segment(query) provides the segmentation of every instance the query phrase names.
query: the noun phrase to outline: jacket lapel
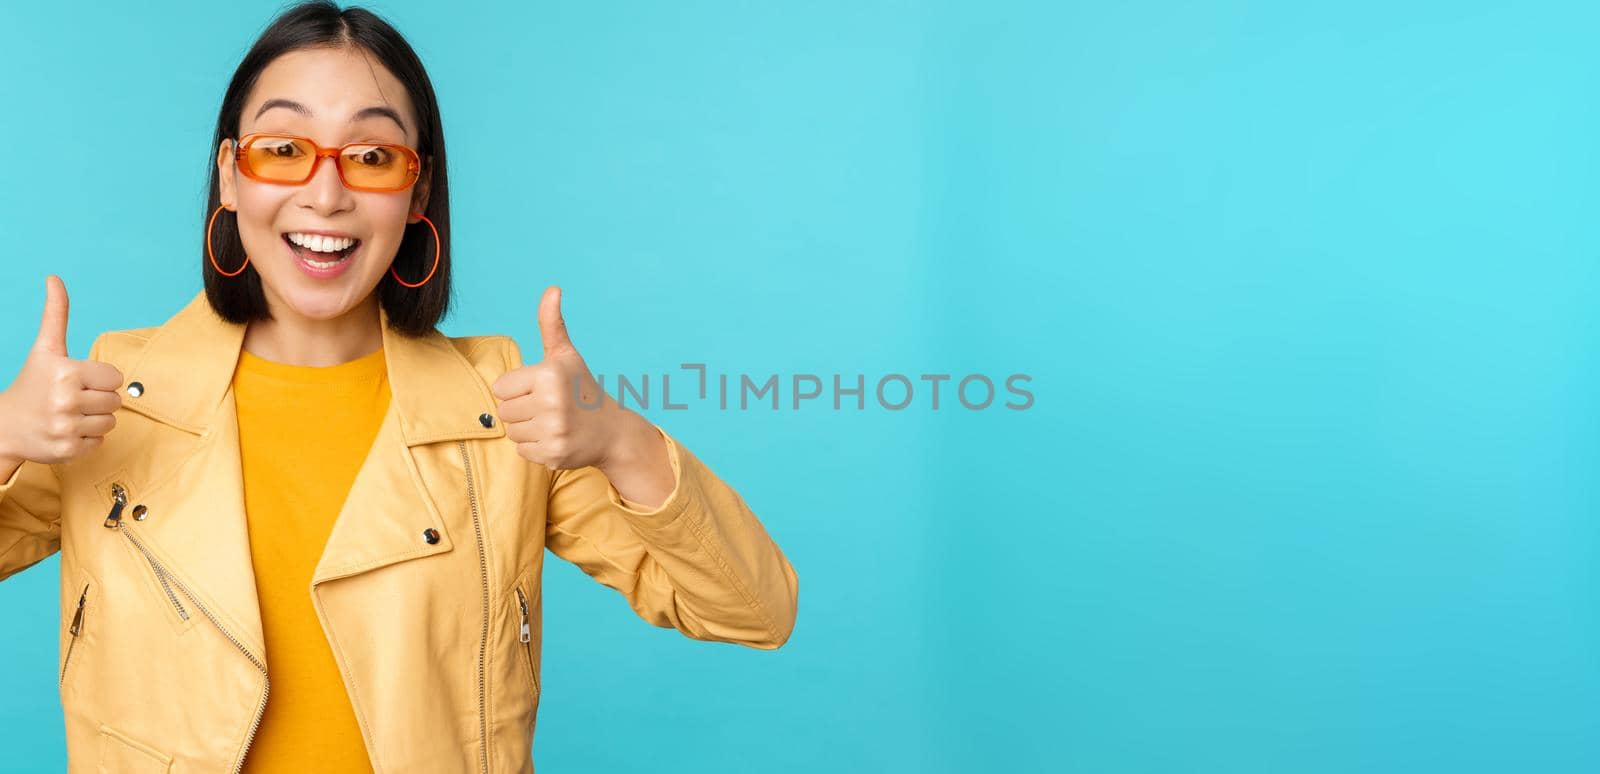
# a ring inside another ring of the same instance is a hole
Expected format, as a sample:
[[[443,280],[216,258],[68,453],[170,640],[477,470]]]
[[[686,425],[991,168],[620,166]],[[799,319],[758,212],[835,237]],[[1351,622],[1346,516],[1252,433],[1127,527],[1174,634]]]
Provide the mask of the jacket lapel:
[[[157,330],[126,373],[127,383],[141,382],[141,396],[124,398],[124,407],[199,437],[195,444],[183,446],[180,459],[162,460],[149,481],[135,483],[129,505],[147,503],[149,518],[128,527],[137,531],[177,577],[258,655],[264,650],[245,513],[237,418],[232,381],[246,327],[217,317],[202,292]],[[461,507],[467,500],[459,456],[424,452],[424,445],[468,439],[502,437],[500,422],[484,428],[477,417],[494,411],[494,399],[470,363],[436,330],[415,339],[390,331],[387,314],[379,309],[391,395],[390,405],[333,527],[311,582],[319,583],[450,550],[453,544],[440,510]],[[424,529],[438,529],[438,542],[426,543]]]

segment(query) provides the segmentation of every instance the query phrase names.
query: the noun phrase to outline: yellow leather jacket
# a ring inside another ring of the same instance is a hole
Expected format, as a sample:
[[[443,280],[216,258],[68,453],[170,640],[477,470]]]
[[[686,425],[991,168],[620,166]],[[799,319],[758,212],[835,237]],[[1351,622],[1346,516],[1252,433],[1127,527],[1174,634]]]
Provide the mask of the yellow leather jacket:
[[[521,458],[504,434],[488,384],[523,362],[515,341],[504,336],[408,338],[391,332],[382,316],[392,402],[321,556],[308,591],[337,661],[376,772],[528,772],[539,697],[542,571],[546,548],[622,594],[639,617],[693,638],[774,650],[789,638],[797,612],[798,576],[739,494],[663,430],[677,482],[667,501],[650,513],[631,509],[596,467],[556,472]],[[126,377],[116,426],[99,448],[62,466],[26,462],[0,488],[0,580],[61,551],[60,687],[70,771],[237,772],[271,694],[244,515],[232,375],[245,328],[216,317],[202,293],[161,326],[102,333],[90,356],[117,366]]]

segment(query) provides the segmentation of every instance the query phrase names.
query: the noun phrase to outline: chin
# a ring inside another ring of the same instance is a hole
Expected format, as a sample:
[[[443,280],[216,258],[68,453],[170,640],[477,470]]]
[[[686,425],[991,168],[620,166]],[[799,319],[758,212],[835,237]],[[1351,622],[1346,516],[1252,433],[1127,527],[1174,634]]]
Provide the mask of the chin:
[[[281,295],[287,308],[300,317],[312,320],[327,320],[339,317],[349,312],[359,303],[360,297],[343,287],[314,288],[296,287]]]

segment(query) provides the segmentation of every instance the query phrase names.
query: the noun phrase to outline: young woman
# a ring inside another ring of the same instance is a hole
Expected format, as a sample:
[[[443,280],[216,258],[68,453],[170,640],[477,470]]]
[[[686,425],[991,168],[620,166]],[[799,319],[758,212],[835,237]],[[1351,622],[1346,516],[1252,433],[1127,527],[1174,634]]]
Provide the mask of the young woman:
[[[434,328],[447,309],[451,265],[445,149],[434,91],[418,58],[397,31],[367,11],[319,2],[294,7],[263,32],[234,75],[221,104],[201,263],[205,289],[161,326],[104,333],[83,362],[66,354],[66,288],[52,275],[38,339],[0,408],[0,579],[61,551],[61,689],[70,770],[133,772],[529,772],[539,690],[541,572],[546,547],[620,593],[641,618],[696,638],[773,650],[788,640],[797,610],[796,572],[739,495],[662,429],[603,394],[561,322],[559,289],[547,288],[538,309],[543,359],[526,367],[513,340],[504,336],[445,337]]]

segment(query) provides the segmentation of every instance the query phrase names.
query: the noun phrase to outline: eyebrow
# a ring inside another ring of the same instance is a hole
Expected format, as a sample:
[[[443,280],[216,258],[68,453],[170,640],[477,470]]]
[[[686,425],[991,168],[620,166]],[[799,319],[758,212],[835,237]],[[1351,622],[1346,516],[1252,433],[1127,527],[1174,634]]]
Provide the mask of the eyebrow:
[[[399,114],[391,108],[384,106],[370,106],[357,111],[351,118],[352,123],[373,117],[388,117],[404,131],[408,131]],[[274,108],[285,108],[308,117],[313,114],[306,106],[292,100],[281,98],[274,98],[266,101],[258,110],[254,117],[258,118],[268,110]]]

